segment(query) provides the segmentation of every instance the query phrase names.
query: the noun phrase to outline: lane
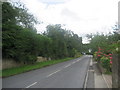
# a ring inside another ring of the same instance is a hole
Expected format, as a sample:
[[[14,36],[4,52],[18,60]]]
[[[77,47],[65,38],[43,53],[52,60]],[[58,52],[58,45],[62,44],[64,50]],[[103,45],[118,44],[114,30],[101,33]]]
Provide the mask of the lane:
[[[13,76],[6,78],[3,79],[3,88],[82,88],[83,86],[85,75],[87,71],[90,59],[89,60],[90,56],[81,56],[83,57],[72,60],[57,64],[40,69],[35,70],[21,74]]]
[[[83,59],[76,63],[72,64],[68,67],[64,69],[59,72],[56,73],[50,77],[45,79],[41,81],[37,84],[31,87],[32,88],[83,88],[83,86],[85,78],[86,73],[88,69],[89,61],[89,57],[84,57]]]

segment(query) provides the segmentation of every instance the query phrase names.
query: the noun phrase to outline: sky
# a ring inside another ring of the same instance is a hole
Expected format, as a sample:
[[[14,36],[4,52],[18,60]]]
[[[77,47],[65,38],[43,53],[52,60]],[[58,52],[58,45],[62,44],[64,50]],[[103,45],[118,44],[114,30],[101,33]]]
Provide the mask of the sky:
[[[46,26],[50,24],[61,24],[62,26],[62,28],[67,28],[65,29],[70,30],[72,31],[80,36],[84,37],[87,34],[99,32],[109,33],[107,32],[113,31],[112,28],[117,22],[118,20],[118,1],[120,1],[120,0],[19,0],[22,1],[24,3],[29,10],[29,12],[33,14],[37,19],[39,21],[44,22],[35,26],[37,30],[38,33],[41,33],[45,31],[46,30]],[[86,38],[84,38],[84,43],[87,42]]]

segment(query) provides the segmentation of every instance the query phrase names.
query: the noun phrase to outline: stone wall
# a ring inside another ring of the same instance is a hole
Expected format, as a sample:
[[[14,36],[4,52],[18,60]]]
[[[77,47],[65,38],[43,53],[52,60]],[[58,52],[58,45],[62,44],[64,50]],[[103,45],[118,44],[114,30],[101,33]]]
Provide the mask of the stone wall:
[[[120,55],[118,53],[118,88],[120,88]]]
[[[41,57],[37,57],[37,62],[40,62],[47,61],[47,58]]]
[[[0,64],[0,67],[2,67],[2,68],[0,68],[0,69],[8,69],[8,68],[12,68],[12,67],[19,67],[19,66],[25,65],[23,63],[17,63],[17,62],[15,62],[14,60],[11,59],[4,59],[2,60],[2,64]],[[37,57],[37,62],[43,62],[43,61],[47,61],[47,58],[44,58],[44,57]],[[49,59],[50,60],[50,59]],[[1,65],[2,65],[2,66]]]
[[[11,59],[3,59],[2,62],[2,69],[6,69],[14,67],[18,67],[23,65],[23,63],[18,63]]]
[[[114,88],[118,88],[119,87],[120,89],[120,59],[119,61],[120,57],[118,54],[114,54],[113,57],[112,71],[112,83],[113,81],[112,87]]]

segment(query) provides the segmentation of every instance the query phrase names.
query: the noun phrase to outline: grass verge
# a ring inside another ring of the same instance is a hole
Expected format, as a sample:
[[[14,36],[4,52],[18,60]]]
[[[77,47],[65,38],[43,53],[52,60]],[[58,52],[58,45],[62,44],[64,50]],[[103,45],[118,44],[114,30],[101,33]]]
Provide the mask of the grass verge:
[[[112,75],[112,72],[107,71],[103,74]]]
[[[1,75],[3,76],[0,76],[1,77],[6,77],[18,74],[29,71],[41,68],[47,66],[55,64],[66,61],[73,59],[75,58],[65,58],[65,59],[51,60],[50,61],[38,62],[34,64],[30,65],[24,65],[19,67],[9,68],[11,69],[6,69],[2,70],[2,74],[0,74]]]

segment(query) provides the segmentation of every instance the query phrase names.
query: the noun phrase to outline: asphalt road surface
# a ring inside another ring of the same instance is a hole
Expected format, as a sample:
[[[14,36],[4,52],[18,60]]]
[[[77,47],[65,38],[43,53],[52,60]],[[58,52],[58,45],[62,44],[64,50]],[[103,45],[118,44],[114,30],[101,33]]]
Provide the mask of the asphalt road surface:
[[[80,58],[79,58],[64,62],[50,66],[35,70],[24,73],[18,75],[12,76],[5,78],[3,78],[2,82],[3,82],[2,84],[3,88],[83,88],[85,80],[85,77],[88,70],[89,69],[90,59],[91,56],[89,55],[85,55]]]

